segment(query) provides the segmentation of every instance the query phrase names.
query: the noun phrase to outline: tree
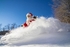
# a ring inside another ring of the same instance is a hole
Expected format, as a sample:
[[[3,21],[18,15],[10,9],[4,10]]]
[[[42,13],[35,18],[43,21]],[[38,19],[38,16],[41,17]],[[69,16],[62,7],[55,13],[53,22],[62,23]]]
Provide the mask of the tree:
[[[70,0],[53,0],[53,6],[54,12],[54,16],[59,19],[59,20],[63,22],[70,23]]]
[[[3,26],[3,31],[5,31],[5,28]]]
[[[9,32],[10,28],[10,24],[9,24],[5,26],[6,30],[8,30]]]
[[[11,30],[15,28],[17,28],[16,22],[15,24],[14,22],[11,26]]]
[[[1,28],[2,24],[0,24],[0,30],[1,32]]]

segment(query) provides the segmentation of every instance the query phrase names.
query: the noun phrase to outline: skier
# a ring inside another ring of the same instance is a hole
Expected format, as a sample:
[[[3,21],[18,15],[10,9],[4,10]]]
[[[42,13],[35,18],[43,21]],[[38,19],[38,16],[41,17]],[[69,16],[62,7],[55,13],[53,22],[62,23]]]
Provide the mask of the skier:
[[[23,25],[23,27],[28,27],[32,21],[35,21],[36,17],[35,15],[34,17],[32,13],[27,13],[26,16],[27,17],[26,21]]]

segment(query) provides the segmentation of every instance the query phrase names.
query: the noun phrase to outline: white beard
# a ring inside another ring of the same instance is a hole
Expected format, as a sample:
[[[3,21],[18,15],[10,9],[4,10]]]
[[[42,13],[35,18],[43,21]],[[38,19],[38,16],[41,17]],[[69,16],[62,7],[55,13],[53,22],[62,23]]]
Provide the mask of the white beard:
[[[32,17],[28,18],[28,16],[26,21],[28,21],[32,20]]]
[[[27,25],[29,25],[31,20],[32,20],[31,16],[29,19],[28,16],[26,21]]]

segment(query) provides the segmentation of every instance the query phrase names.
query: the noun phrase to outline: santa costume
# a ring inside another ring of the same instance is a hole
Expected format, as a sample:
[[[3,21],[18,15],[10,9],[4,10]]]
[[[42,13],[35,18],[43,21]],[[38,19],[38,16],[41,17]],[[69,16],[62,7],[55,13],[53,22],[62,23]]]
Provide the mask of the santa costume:
[[[34,22],[33,15],[32,13],[27,13],[26,16],[27,17],[26,21],[23,25],[23,27],[28,27],[33,20]]]

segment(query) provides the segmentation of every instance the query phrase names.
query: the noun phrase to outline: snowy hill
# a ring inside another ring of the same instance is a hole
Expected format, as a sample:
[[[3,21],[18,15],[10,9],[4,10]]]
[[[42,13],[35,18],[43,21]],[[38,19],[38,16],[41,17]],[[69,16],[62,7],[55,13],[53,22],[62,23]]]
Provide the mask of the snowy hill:
[[[7,34],[1,38],[2,43],[7,43],[7,45],[0,46],[2,47],[6,46],[7,47],[24,47],[22,46],[27,47],[70,47],[70,36],[69,38],[70,34],[70,24],[63,23],[59,21],[60,20],[53,18],[49,18],[41,17],[39,18],[35,21],[30,24],[30,26],[25,28],[21,27],[17,28],[18,29],[11,30],[9,34]]]

